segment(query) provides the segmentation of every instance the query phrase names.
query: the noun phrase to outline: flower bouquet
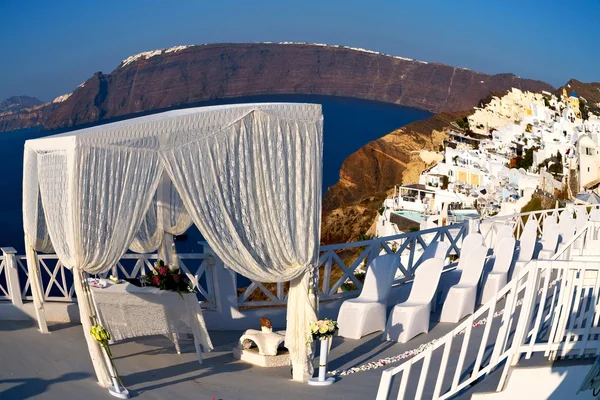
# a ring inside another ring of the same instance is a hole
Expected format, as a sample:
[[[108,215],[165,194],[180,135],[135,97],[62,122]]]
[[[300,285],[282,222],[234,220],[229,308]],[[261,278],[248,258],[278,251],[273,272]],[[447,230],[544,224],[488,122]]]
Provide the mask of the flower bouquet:
[[[337,333],[338,329],[338,325],[336,321],[331,320],[327,319],[323,319],[315,322],[311,324],[310,329],[310,333],[312,337],[312,340],[326,340],[332,337]]]
[[[182,297],[182,293],[195,293],[195,291],[185,274],[181,274],[178,266],[174,265],[167,265],[161,260],[157,260],[152,270],[152,274],[148,274],[143,278],[146,286],[152,286],[164,290],[177,291]]]

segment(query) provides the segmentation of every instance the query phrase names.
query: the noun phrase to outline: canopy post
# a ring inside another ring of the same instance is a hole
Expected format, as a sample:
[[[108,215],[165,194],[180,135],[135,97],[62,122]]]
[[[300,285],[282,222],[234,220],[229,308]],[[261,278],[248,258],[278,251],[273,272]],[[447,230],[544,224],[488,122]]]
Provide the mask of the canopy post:
[[[73,267],[74,282],[75,290],[79,307],[80,318],[89,352],[90,356],[97,378],[98,382],[102,387],[109,388],[111,385],[111,375],[101,347],[99,343],[95,341],[90,332],[94,321],[95,312],[94,307],[90,300],[92,294],[87,292],[90,286],[84,285],[84,272],[77,267]]]
[[[314,270],[311,268],[302,275],[294,279],[290,283],[290,289],[288,297],[287,314],[287,322],[285,346],[289,349],[292,368],[292,379],[301,382],[305,382],[312,377],[314,370],[312,363],[313,354],[312,345],[312,340],[309,340],[309,329],[311,324],[317,319],[317,315],[314,286],[312,285]]]
[[[35,313],[39,331],[42,333],[49,333],[45,315],[44,304],[44,298],[41,277],[39,267],[39,261],[37,252],[30,244],[27,238],[25,238],[27,266]]]

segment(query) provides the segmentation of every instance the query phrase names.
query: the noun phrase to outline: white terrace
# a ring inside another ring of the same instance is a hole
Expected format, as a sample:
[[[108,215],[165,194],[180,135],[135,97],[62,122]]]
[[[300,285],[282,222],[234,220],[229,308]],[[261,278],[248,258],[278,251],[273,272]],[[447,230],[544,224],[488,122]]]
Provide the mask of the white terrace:
[[[385,399],[397,391],[397,398],[451,398],[486,386],[472,383],[497,373],[501,390],[522,353],[581,357],[596,350],[596,297],[600,277],[594,260],[585,259],[599,247],[595,223],[600,221],[600,210],[579,209],[575,221],[571,211],[546,213],[531,214],[525,226],[520,216],[475,221],[369,241],[319,247],[322,162],[322,113],[319,105],[269,103],[177,110],[29,141],[25,143],[23,197],[26,260],[7,247],[3,249],[0,290],[5,299],[0,315],[12,320],[34,315],[43,336],[15,324],[2,324],[11,331],[2,335],[3,364],[2,397],[19,398],[58,390],[49,397],[63,397],[79,381],[86,398],[102,391],[88,386],[95,380],[117,397],[125,397],[124,387],[156,397],[187,397],[194,393],[190,380],[218,398],[280,398],[283,392],[302,398],[314,365],[308,329],[320,316],[340,319],[340,338],[335,339],[330,366],[340,381],[331,389],[312,392],[319,396]],[[129,283],[102,290],[89,288],[89,275],[137,277],[146,274],[153,260],[159,258],[179,265],[199,294],[181,294],[150,288],[136,289]],[[268,333],[275,344],[285,339],[281,368],[258,369],[232,359],[233,347],[244,329],[257,328],[259,317],[270,317],[277,332]],[[173,235],[184,233],[193,222],[208,241],[203,253],[178,255],[169,244]],[[187,331],[192,328],[196,361],[170,356],[171,346],[140,338],[159,333],[170,338],[180,353],[179,339]],[[493,269],[485,282],[485,303],[476,311],[479,284],[489,248],[494,250]],[[91,336],[100,324],[107,327],[115,341],[114,356],[124,382],[119,382],[104,335]],[[495,271],[506,242],[511,253],[515,250],[514,233],[520,243],[509,281],[511,256],[502,271]],[[84,341],[69,327],[62,333],[53,322],[82,323]],[[91,371],[79,346],[85,341],[96,380],[79,371]],[[153,342],[170,355],[145,357]],[[321,377],[325,378],[327,342],[321,342]],[[166,379],[163,386],[143,383]],[[359,272],[366,270],[364,289]],[[361,330],[350,332],[361,319]]]
[[[287,284],[267,284],[252,280],[246,288],[238,288],[239,275],[229,269],[207,247],[202,254],[179,254],[180,265],[196,285],[215,350],[207,354],[202,365],[197,364],[192,344],[183,343],[181,356],[176,353],[171,342],[161,337],[151,337],[116,343],[112,348],[125,385],[143,398],[263,399],[300,398],[347,399],[495,398],[505,393],[515,399],[527,392],[527,387],[519,387],[515,398],[514,390],[520,378],[521,366],[536,360],[536,365],[557,370],[561,375],[535,385],[539,398],[572,398],[589,367],[586,360],[598,353],[600,328],[600,272],[597,209],[578,208],[578,232],[561,245],[549,260],[532,260],[504,287],[474,313],[457,324],[438,322],[441,306],[432,314],[429,333],[418,336],[406,343],[381,342],[381,331],[356,340],[335,337],[328,367],[337,371],[335,384],[324,389],[290,381],[290,367],[260,368],[233,359],[231,351],[243,330],[256,326],[258,316],[269,316],[277,327],[284,327]],[[73,391],[84,393],[87,399],[106,398],[106,393],[96,385],[81,328],[74,325],[78,322],[71,270],[64,267],[54,254],[46,254],[38,258],[44,290],[44,301],[51,334],[42,336],[28,321],[3,321],[0,327],[0,346],[3,362],[0,378],[0,398],[28,398],[39,394],[46,398],[71,398]],[[527,220],[537,220],[541,228],[548,217],[568,219],[572,213],[558,209],[483,220],[478,226],[463,224],[353,243],[320,247],[318,273],[319,316],[335,318],[342,300],[357,295],[363,283],[353,273],[376,255],[396,252],[403,256],[387,306],[392,306],[407,297],[422,252],[438,239],[450,244],[442,278],[453,271],[461,254],[462,241],[468,231],[480,229],[490,249],[503,226],[513,226],[516,239],[520,239]],[[25,258],[4,247],[0,272],[0,317],[15,320],[34,316]],[[145,274],[157,254],[127,254],[114,267],[111,273],[129,277]],[[572,366],[562,359],[570,359],[581,367],[575,375],[565,374]]]

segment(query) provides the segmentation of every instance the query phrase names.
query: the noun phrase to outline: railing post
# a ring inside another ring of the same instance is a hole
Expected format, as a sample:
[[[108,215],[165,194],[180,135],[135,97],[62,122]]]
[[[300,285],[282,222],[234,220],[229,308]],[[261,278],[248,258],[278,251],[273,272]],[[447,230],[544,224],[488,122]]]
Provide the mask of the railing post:
[[[1,249],[3,253],[8,287],[12,302],[16,307],[21,308],[23,307],[23,304],[19,279],[18,272],[18,266],[16,258],[16,250],[11,247],[2,247]]]
[[[238,307],[237,280],[236,273],[226,267],[222,260],[215,256],[213,256],[215,263],[211,266],[213,277],[214,293],[215,309],[228,320],[232,321],[237,318],[241,317]]]

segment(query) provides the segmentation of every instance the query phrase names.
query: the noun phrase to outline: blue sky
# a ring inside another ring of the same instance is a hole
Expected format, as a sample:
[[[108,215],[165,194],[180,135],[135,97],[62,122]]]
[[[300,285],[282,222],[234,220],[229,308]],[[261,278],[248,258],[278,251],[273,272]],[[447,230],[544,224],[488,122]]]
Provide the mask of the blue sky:
[[[219,42],[294,41],[349,45],[427,61],[435,61],[488,73],[512,72],[520,76],[542,80],[559,87],[571,78],[587,81],[600,81],[600,53],[598,43],[600,36],[600,2],[594,0],[566,1],[432,1],[375,0],[363,1],[269,1],[265,0],[243,1],[156,1],[150,0],[102,1],[80,0],[40,1],[0,0],[0,99],[19,94],[31,95],[47,101],[61,94],[70,92],[97,71],[110,72],[125,58],[135,53],[182,44],[195,44]]]

